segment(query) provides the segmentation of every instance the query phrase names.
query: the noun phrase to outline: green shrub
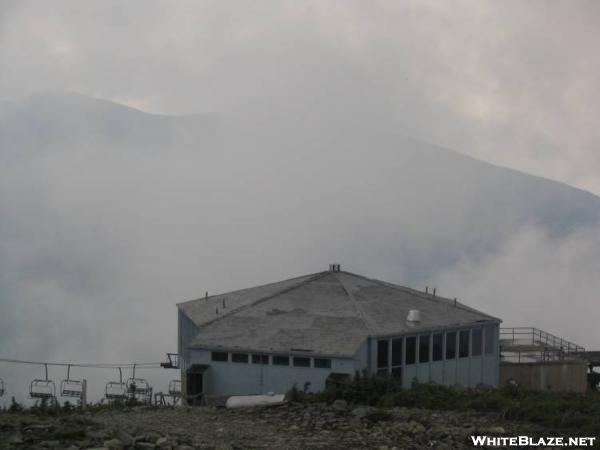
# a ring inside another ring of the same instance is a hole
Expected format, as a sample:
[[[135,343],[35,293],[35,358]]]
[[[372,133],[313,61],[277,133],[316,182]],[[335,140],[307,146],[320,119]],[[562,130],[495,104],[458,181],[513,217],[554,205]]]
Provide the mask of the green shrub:
[[[370,405],[385,408],[400,406],[440,410],[472,410],[486,412],[497,412],[507,419],[528,421],[553,429],[571,430],[581,433],[586,431],[595,435],[600,431],[600,393],[595,392],[584,394],[568,392],[556,392],[525,390],[512,386],[499,389],[471,389],[457,388],[428,383],[413,382],[411,389],[402,389],[391,377],[384,375],[369,375],[357,373],[353,378],[327,387],[319,393],[307,395],[297,389],[293,394],[297,401],[311,401],[331,403],[340,398],[351,404]]]

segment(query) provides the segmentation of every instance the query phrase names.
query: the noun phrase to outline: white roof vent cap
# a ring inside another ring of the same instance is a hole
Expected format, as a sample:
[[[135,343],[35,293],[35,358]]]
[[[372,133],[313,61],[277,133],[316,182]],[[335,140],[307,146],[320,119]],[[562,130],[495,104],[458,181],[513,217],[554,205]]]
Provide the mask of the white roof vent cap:
[[[407,321],[412,322],[420,322],[421,318],[421,312],[418,310],[410,310],[408,313],[407,317]]]

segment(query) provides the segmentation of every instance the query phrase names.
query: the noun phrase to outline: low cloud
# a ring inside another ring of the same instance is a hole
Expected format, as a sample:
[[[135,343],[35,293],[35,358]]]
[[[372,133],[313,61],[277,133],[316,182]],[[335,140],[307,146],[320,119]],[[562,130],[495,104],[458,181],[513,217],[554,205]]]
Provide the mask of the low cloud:
[[[562,237],[550,237],[544,228],[526,227],[519,230],[496,252],[481,258],[467,258],[431,277],[430,284],[438,286],[442,295],[457,296],[466,303],[503,319],[503,326],[532,326],[564,338],[594,350],[600,338],[600,332],[596,325],[600,280],[598,276],[600,268],[600,229],[596,227],[584,227]]]

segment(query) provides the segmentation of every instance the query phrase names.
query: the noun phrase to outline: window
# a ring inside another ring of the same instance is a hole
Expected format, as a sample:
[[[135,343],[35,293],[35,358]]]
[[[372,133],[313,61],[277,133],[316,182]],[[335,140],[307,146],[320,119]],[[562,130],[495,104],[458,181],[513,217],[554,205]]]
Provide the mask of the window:
[[[482,338],[483,340],[482,332],[482,328],[472,329],[472,356],[480,356],[482,352]]]
[[[430,335],[422,335],[420,336],[419,337],[419,362],[421,363],[425,363],[429,362]]]
[[[268,355],[260,354],[253,354],[252,357],[252,363],[255,364],[269,364],[269,357]]]
[[[384,368],[388,366],[388,353],[389,343],[387,339],[385,340],[379,340],[377,343],[377,368]]]
[[[289,357],[287,356],[273,356],[273,365],[288,366],[289,366]]]
[[[228,360],[228,353],[226,352],[211,352],[211,360],[214,361],[223,362],[227,362]]]
[[[412,336],[414,337],[407,337],[406,340],[406,364],[414,364],[416,360],[416,337]]]
[[[330,369],[331,367],[331,361],[330,359],[318,358],[314,358],[314,367],[317,368],[323,368]]]
[[[396,339],[392,339],[392,366],[398,366],[402,365],[402,349],[403,339],[401,338],[394,338]]]
[[[293,366],[298,367],[310,367],[310,358],[306,357],[294,357],[293,360]]]
[[[249,361],[249,355],[245,353],[232,353],[232,362],[239,363],[248,363]]]
[[[456,333],[457,332],[453,331],[451,332],[447,332],[446,335],[446,358],[447,360],[456,358]]]
[[[443,356],[443,334],[441,333],[437,333],[433,335],[432,350],[432,361],[438,361],[442,360]]]
[[[469,330],[462,330],[459,334],[459,358],[464,358],[469,356]]]
[[[496,327],[492,325],[493,326],[489,326],[485,327],[485,354],[493,354],[495,351],[495,343]]]

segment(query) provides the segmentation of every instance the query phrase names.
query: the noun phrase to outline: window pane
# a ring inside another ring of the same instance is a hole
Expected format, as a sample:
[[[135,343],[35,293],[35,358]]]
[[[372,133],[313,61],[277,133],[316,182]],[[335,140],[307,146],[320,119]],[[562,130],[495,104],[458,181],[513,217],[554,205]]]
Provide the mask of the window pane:
[[[442,360],[443,354],[442,352],[443,348],[443,335],[442,333],[438,333],[433,335],[432,360],[434,361],[438,361]]]
[[[416,351],[416,337],[412,336],[414,337],[410,337],[406,338],[406,354],[405,356],[406,360],[406,364],[413,364],[415,363]]]
[[[430,336],[431,335],[421,335],[423,336],[419,336],[419,362],[421,363],[425,363],[429,361]]]
[[[496,331],[496,327],[494,326],[487,326],[485,329],[485,353],[488,354],[492,354],[495,352],[495,348],[494,350],[496,339],[495,340]]]
[[[268,355],[254,354],[252,356],[252,363],[255,364],[268,364],[269,362],[269,357]]]
[[[473,329],[472,332],[472,356],[480,356],[482,352],[482,329],[478,328],[479,329]]]
[[[446,359],[455,359],[456,357],[456,333],[457,332],[453,331],[451,332],[447,332],[446,335]]]
[[[459,358],[469,357],[469,330],[462,330],[459,334]]]
[[[212,361],[228,362],[228,353],[226,352],[211,352],[211,357]]]
[[[331,361],[330,359],[316,358],[314,360],[314,367],[317,368],[323,368],[330,369],[331,367]]]
[[[403,339],[401,338],[394,338],[396,339],[392,339],[392,366],[400,366],[402,363],[402,345]]]
[[[273,356],[273,365],[289,366],[289,357],[287,356]]]
[[[379,368],[388,367],[388,340],[379,340],[377,344],[377,367]]]
[[[306,357],[294,357],[293,360],[293,365],[296,367],[310,367],[310,358]]]
[[[249,357],[249,355],[245,353],[232,353],[232,362],[241,363],[248,363]]]
[[[392,368],[392,376],[396,382],[400,385],[402,384],[402,367],[394,367],[396,368]]]

